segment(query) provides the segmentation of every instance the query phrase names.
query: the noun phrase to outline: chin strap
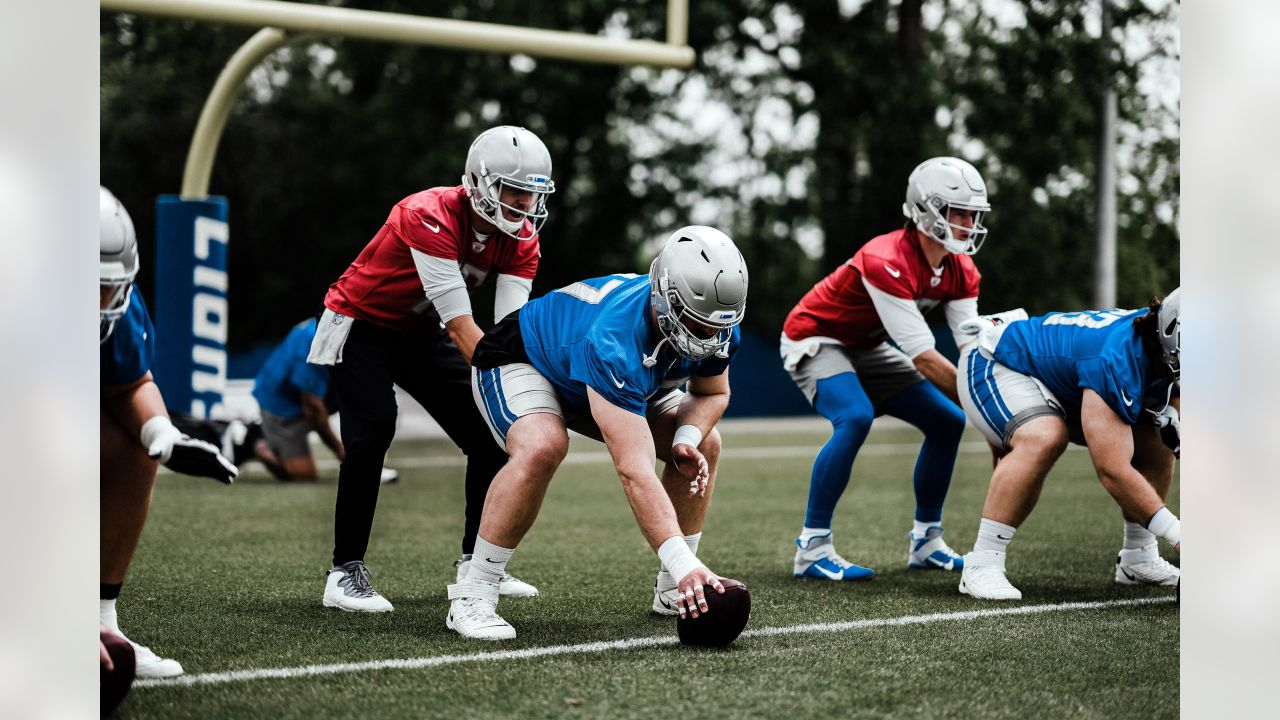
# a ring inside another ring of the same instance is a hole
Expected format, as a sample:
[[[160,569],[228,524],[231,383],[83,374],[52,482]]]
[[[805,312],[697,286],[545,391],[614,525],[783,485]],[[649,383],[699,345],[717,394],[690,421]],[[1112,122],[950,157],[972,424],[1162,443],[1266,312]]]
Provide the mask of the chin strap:
[[[664,335],[660,341],[655,347],[652,354],[643,356],[643,360],[642,363],[644,367],[649,368],[654,367],[657,363],[657,357],[661,349],[664,344],[670,343],[670,339]]]

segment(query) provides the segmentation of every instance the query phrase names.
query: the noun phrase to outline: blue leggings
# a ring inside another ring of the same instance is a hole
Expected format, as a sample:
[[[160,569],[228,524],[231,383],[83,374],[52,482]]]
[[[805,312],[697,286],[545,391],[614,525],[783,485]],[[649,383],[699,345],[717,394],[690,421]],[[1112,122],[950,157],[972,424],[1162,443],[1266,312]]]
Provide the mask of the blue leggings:
[[[819,453],[813,466],[805,526],[813,528],[829,528],[834,510],[849,481],[854,460],[870,429],[875,412],[855,373],[848,372],[818,381],[814,406],[818,412],[832,423],[834,433]],[[965,422],[965,413],[928,381],[920,381],[887,399],[880,407],[883,413],[906,421],[922,431],[925,437],[914,471],[914,487],[916,502],[915,519],[922,522],[936,522],[940,520]]]

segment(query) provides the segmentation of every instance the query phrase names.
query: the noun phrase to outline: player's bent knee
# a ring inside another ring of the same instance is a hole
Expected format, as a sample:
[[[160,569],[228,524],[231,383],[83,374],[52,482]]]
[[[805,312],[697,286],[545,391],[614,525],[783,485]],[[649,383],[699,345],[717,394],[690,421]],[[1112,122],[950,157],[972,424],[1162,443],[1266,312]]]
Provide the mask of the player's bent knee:
[[[1010,443],[1013,449],[1032,454],[1047,460],[1054,460],[1062,454],[1070,441],[1066,425],[1060,418],[1047,416],[1031,420],[1015,431]]]
[[[831,420],[836,431],[859,435],[866,435],[869,431],[874,420],[874,415],[855,408],[848,408],[837,414]]]
[[[702,442],[699,446],[699,450],[710,464],[714,464],[720,455],[722,443],[722,439],[718,429],[714,428],[704,437]]]

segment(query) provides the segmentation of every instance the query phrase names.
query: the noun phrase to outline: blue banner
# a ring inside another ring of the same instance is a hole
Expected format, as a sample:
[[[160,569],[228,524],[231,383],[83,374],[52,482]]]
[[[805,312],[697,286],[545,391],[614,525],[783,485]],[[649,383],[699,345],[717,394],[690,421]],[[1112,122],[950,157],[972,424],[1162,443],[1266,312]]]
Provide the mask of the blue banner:
[[[227,278],[228,256],[228,205],[225,198],[216,196],[200,201],[182,200],[178,195],[163,195],[157,199],[155,290],[154,312],[156,317],[157,353],[153,373],[169,410],[206,418],[221,414],[227,374],[226,344],[228,331]]]

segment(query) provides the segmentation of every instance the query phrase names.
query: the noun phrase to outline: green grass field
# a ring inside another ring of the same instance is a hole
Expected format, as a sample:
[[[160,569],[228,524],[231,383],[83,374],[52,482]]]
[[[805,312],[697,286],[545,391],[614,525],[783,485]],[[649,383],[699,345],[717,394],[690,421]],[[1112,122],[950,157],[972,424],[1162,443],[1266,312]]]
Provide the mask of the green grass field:
[[[425,661],[426,666],[198,684],[135,687],[117,714],[123,718],[399,718],[834,717],[976,717],[1177,718],[1179,617],[1169,588],[1125,588],[1111,581],[1122,525],[1119,511],[1097,482],[1085,451],[1069,450],[1050,477],[1039,506],[1010,548],[1009,577],[1025,594],[1021,604],[980,603],[957,593],[958,574],[905,570],[906,538],[913,507],[910,479],[920,435],[908,429],[872,433],[834,523],[842,554],[879,571],[873,582],[840,585],[792,579],[793,539],[803,519],[809,468],[825,433],[728,430],[718,485],[699,556],[718,573],[745,581],[753,595],[750,630],[1062,603],[1155,599],[1159,602],[771,635],[745,635],[726,651],[691,650],[671,643],[675,621],[648,616],[656,559],[637,529],[602,445],[579,438],[553,483],[537,523],[514,557],[509,570],[540,587],[541,598],[503,601],[498,608],[520,633],[515,642],[489,645],[465,640],[445,628],[445,585],[452,580],[462,526],[463,470],[458,452],[446,441],[416,441],[394,445],[388,465],[401,468],[401,482],[383,488],[368,561],[376,587],[396,605],[395,613],[369,616],[324,609],[320,602],[329,556],[336,471],[312,485],[281,485],[253,467],[230,489],[203,480],[161,475],[151,514],[120,602],[121,626],[134,638],[183,663],[188,675],[400,659],[438,658],[638,638],[659,638],[650,646],[503,659],[465,658]],[[962,553],[973,543],[990,472],[990,457],[972,430],[961,453],[946,510],[947,539]]]

